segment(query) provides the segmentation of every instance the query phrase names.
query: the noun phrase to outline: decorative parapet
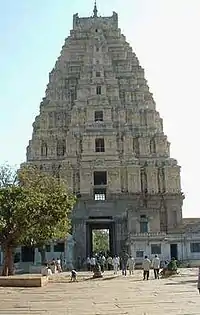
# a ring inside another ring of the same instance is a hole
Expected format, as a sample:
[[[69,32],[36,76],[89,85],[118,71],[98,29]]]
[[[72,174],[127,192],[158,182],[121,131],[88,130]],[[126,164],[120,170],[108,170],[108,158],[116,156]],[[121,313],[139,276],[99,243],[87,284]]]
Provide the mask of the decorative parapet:
[[[80,18],[77,12],[75,15],[74,13],[73,18],[73,30],[82,29],[90,29],[92,26],[101,25],[101,27],[106,28],[113,28],[118,29],[118,14],[115,12],[112,13],[114,14],[110,17],[106,17],[96,16],[86,17]]]
[[[144,240],[144,239],[148,240],[156,238],[160,239],[161,238],[164,242],[167,238],[167,234],[164,232],[152,232],[148,233],[131,233],[130,236],[130,240],[133,241],[140,239]]]

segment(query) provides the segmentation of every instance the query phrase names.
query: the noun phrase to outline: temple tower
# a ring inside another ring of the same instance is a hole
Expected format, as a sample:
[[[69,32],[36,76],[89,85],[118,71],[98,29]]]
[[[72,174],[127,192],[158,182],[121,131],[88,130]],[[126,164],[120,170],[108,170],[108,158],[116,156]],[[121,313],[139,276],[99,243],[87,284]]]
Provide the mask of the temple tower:
[[[181,192],[180,177],[180,167],[175,159],[170,157],[170,144],[163,130],[163,121],[156,109],[156,105],[144,75],[144,70],[140,65],[138,59],[118,26],[118,15],[114,11],[111,17],[100,17],[95,3],[93,16],[81,18],[77,13],[73,17],[73,27],[62,48],[61,53],[50,74],[45,96],[40,105],[40,114],[36,117],[33,127],[33,134],[27,149],[27,162],[34,163],[43,170],[51,173],[60,178],[65,179],[71,191],[78,196],[78,201],[72,215],[73,223],[73,233],[76,244],[76,256],[84,257],[92,251],[91,244],[91,232],[94,227],[110,228],[110,235],[111,251],[118,254],[133,239],[137,246],[137,237],[144,235],[151,235],[167,233],[181,221],[183,196]]]

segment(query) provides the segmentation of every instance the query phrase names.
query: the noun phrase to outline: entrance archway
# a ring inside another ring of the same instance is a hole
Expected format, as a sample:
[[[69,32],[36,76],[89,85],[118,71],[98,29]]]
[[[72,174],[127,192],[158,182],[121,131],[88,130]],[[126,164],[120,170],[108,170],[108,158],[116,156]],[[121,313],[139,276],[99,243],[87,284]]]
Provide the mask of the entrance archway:
[[[108,230],[109,232],[109,251],[110,255],[114,256],[116,252],[115,235],[115,225],[113,221],[114,220],[104,218],[100,219],[101,218],[92,218],[88,220],[86,224],[86,248],[87,256],[91,256],[92,255],[94,251],[93,244],[93,231],[96,230]]]

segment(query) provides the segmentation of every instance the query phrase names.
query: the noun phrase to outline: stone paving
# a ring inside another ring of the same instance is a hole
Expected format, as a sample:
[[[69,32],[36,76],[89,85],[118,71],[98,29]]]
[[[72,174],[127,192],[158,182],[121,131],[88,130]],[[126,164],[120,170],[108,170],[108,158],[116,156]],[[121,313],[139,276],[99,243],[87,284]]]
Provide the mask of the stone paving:
[[[43,288],[0,288],[0,314],[5,315],[22,314],[27,315],[31,314],[38,315],[115,315],[123,314],[130,315],[155,315],[159,314],[176,315],[195,315],[200,314],[200,296],[197,290],[197,269],[181,269],[181,275],[167,279],[154,280],[152,273],[150,281],[142,281],[142,271],[135,271],[135,275],[125,277],[121,276],[114,278],[111,277],[112,274],[107,272],[104,280],[93,280],[81,281],[82,276],[88,277],[90,273],[79,275],[79,282],[70,284],[65,274],[61,276],[56,276],[53,281]]]

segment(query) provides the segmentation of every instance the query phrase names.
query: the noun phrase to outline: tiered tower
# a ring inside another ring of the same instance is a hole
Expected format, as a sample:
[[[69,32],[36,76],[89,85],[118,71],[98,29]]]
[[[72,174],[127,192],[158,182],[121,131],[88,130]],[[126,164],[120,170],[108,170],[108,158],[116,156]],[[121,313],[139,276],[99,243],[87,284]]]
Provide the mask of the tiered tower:
[[[154,233],[167,232],[182,220],[182,203],[183,197],[180,184],[180,168],[175,160],[170,157],[170,145],[163,131],[163,122],[155,107],[155,103],[144,76],[144,70],[140,65],[138,59],[118,27],[118,16],[114,11],[112,17],[100,17],[95,4],[93,17],[79,18],[78,14],[73,15],[73,28],[62,49],[61,54],[49,76],[49,83],[47,87],[46,94],[40,106],[40,114],[36,117],[33,127],[33,134],[27,150],[27,161],[36,164],[42,169],[66,180],[70,189],[78,196],[78,201],[73,213],[73,231],[76,244],[76,255],[84,258],[91,250],[91,232],[93,228],[110,227],[111,252],[118,252],[126,245],[130,235],[135,235],[139,233]]]

